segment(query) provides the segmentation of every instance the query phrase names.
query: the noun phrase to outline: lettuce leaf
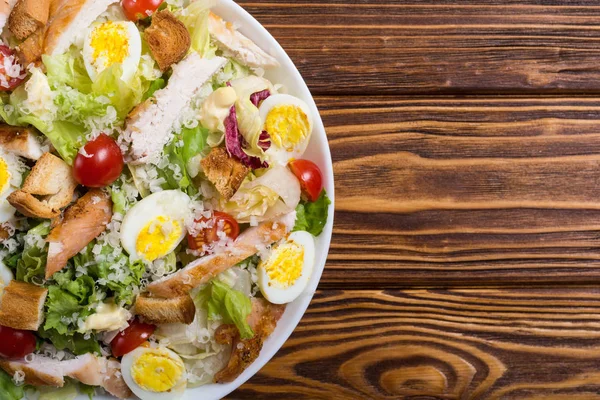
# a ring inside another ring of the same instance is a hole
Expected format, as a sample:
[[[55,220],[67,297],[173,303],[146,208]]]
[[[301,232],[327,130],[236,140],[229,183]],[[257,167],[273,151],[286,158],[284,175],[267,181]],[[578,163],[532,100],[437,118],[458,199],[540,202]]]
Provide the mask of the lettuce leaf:
[[[310,233],[315,237],[321,234],[327,222],[329,206],[331,202],[324,189],[317,201],[313,203],[303,201],[297,206],[296,211],[297,213],[295,226],[293,230],[296,231],[306,231]]]
[[[226,284],[218,280],[214,280],[201,292],[200,296],[206,299],[206,305],[209,320],[222,319],[225,324],[235,324],[239,331],[241,339],[248,339],[253,337],[254,333],[247,321],[247,319],[251,312],[252,307],[250,298],[238,291],[233,289]]]
[[[77,397],[78,393],[77,386],[78,386],[75,382],[69,381],[61,388],[46,387],[42,387],[39,389],[40,393],[38,400],[73,400]]]
[[[45,245],[41,248],[33,245],[27,244],[27,239],[26,243],[20,256],[16,263],[16,274],[17,280],[29,283],[33,283],[35,277],[39,278],[36,280],[39,284],[43,279],[45,274],[45,268],[47,260],[47,245]],[[50,233],[50,222],[43,222],[28,231],[25,239],[28,237],[39,236],[43,238]]]
[[[55,330],[46,330],[42,327],[38,332],[39,336],[50,341],[58,350],[68,350],[77,355],[81,355],[89,353],[101,354],[100,346],[97,340],[93,337],[86,339],[82,333],[74,333],[71,335],[61,335]]]
[[[144,101],[152,97],[156,91],[157,91],[166,87],[167,83],[165,79],[161,78],[155,80],[150,83],[150,87],[148,89],[144,94],[142,100]]]
[[[24,398],[24,392],[23,387],[17,385],[12,381],[12,377],[5,372],[0,369],[0,399],[5,400],[20,400]]]
[[[191,48],[198,53],[204,58],[213,58],[217,50],[216,46],[211,44],[210,36],[208,26],[210,8],[216,5],[217,2],[213,0],[194,1],[183,10],[179,18],[184,24],[190,33],[191,39]]]

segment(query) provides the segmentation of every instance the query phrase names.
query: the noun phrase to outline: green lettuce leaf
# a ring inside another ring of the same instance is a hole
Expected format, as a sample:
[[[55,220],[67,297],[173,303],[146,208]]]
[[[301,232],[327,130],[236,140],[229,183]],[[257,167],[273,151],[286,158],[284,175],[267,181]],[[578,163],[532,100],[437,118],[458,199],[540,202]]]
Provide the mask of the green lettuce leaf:
[[[152,97],[156,91],[165,88],[167,83],[165,79],[161,78],[155,80],[150,83],[150,87],[148,89],[144,94],[142,100],[144,101]]]
[[[100,346],[97,340],[93,336],[89,339],[85,339],[84,335],[80,333],[74,333],[71,335],[65,335],[59,334],[55,329],[46,330],[42,327],[38,332],[39,336],[50,341],[58,350],[68,350],[77,355],[81,355],[89,353],[101,354]]]
[[[239,331],[242,339],[248,339],[253,337],[254,333],[247,321],[247,319],[251,312],[251,300],[241,292],[233,289],[226,284],[217,280],[214,280],[201,292],[200,297],[206,299],[206,305],[209,320],[214,320],[222,318],[223,322],[227,324],[235,324]]]
[[[164,149],[164,153],[168,158],[170,164],[178,166],[181,171],[182,178],[175,177],[174,171],[170,168],[159,169],[158,174],[166,180],[166,183],[162,186],[164,190],[171,190],[180,189],[189,195],[192,196],[198,193],[198,189],[192,184],[192,179],[187,169],[188,161],[195,156],[201,153],[207,146],[206,142],[209,132],[204,128],[200,126],[192,129],[183,128],[180,134],[175,137]],[[177,144],[182,142],[182,146]]]
[[[16,274],[17,280],[33,283],[34,277],[38,277],[37,282],[41,282],[45,274],[45,268],[47,260],[47,244],[42,248],[40,248],[26,244],[16,263]],[[40,236],[44,239],[50,232],[50,222],[43,222],[28,231],[26,236]]]
[[[185,8],[181,13],[179,18],[184,24],[190,33],[191,41],[191,48],[198,53],[204,58],[213,58],[217,50],[217,47],[211,43],[208,25],[210,8],[217,3],[214,1],[195,1]]]
[[[75,382],[69,381],[62,388],[44,387],[39,388],[40,395],[37,400],[74,400],[78,394],[77,385]]]
[[[5,372],[0,370],[0,399],[5,400],[20,400],[24,398],[24,392],[23,387],[17,385],[13,382],[11,377]]]
[[[319,236],[322,232],[327,222],[329,206],[331,202],[327,195],[325,190],[323,190],[318,200],[314,203],[302,201],[296,208],[297,216],[294,231],[306,231],[310,233],[314,236]]]
[[[85,94],[92,93],[92,82],[86,70],[82,56],[77,55],[75,51],[71,51],[60,55],[54,56],[43,55],[42,61],[46,69],[46,74],[51,86],[67,85]]]

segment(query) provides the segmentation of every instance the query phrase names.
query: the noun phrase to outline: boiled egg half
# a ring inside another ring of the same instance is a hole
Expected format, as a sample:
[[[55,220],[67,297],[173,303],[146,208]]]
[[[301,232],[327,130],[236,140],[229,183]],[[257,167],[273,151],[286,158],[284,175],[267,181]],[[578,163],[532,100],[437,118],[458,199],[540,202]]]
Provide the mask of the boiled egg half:
[[[142,48],[141,37],[135,23],[127,21],[106,21],[106,22],[94,24],[89,30],[85,38],[83,50],[83,56],[85,67],[92,81],[95,81],[100,74],[106,69],[116,64],[121,64],[123,71],[122,79],[129,82],[134,76],[140,62]]]
[[[173,252],[186,235],[185,221],[191,215],[191,200],[188,195],[178,190],[170,190],[155,193],[145,198],[133,206],[124,217],[121,227],[121,244],[130,256],[148,262],[152,262]]]
[[[273,246],[269,253],[260,262],[257,270],[258,274],[258,285],[264,297],[270,302],[276,304],[284,304],[292,302],[302,294],[307,287],[314,268],[315,256],[315,245],[313,236],[309,233],[304,231],[297,231],[289,235],[287,239]]]
[[[185,366],[181,358],[174,352],[165,348],[156,348],[140,347],[123,356],[121,364],[121,371],[124,381],[134,394],[142,400],[171,400],[180,399],[183,395],[187,385],[186,370]]]
[[[267,160],[278,163],[281,165],[287,165],[290,160],[301,157],[304,153],[311,138],[313,126],[313,120],[308,106],[305,102],[298,98],[287,94],[277,94],[271,96],[262,102],[259,108],[259,112],[263,125],[263,130],[270,134],[271,146],[265,153]]]
[[[6,223],[12,219],[16,211],[9,203],[7,197],[21,186],[22,180],[22,174],[24,167],[16,155],[4,152],[0,148],[0,224]]]

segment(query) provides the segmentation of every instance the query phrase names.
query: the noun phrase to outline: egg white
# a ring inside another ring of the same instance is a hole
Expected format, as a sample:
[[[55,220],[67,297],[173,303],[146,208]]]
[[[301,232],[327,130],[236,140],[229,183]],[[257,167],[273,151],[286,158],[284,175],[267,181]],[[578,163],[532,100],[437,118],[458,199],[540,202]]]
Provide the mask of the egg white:
[[[0,260],[0,301],[4,291],[5,288],[14,278],[12,271]]]
[[[12,219],[16,212],[16,209],[10,205],[7,199],[8,196],[19,188],[22,182],[22,171],[24,167],[16,155],[5,153],[0,150],[0,161],[4,161],[8,168],[9,177],[8,182],[4,185],[0,186],[0,224],[4,223]]]
[[[180,223],[182,232],[178,240],[169,248],[168,253],[172,252],[183,239],[186,233],[185,222],[191,213],[191,199],[184,193],[178,190],[169,190],[155,193],[145,198],[137,203],[126,213],[121,226],[121,243],[126,252],[130,255],[139,259],[144,257],[137,252],[136,245],[139,234],[147,225],[162,215]]]
[[[128,38],[128,54],[122,63],[123,72],[122,79],[127,82],[134,77],[140,62],[142,50],[142,46],[141,37],[138,29],[134,23],[129,21],[112,21],[114,24],[123,26],[126,29]],[[85,37],[83,49],[83,58],[86,69],[92,81],[95,81],[105,68],[103,65],[95,65],[93,57],[94,49],[91,44],[93,31],[101,24],[94,24],[89,29]]]
[[[312,136],[313,124],[313,117],[307,104],[302,100],[294,96],[286,94],[277,94],[269,97],[263,101],[259,108],[259,114],[262,121],[266,121],[267,117],[274,107],[282,105],[291,105],[299,107],[307,116],[309,124],[309,134],[304,141],[296,145],[292,152],[284,148],[279,148],[273,144],[271,146],[265,153],[267,160],[282,165],[287,165],[290,160],[299,158],[304,154]]]
[[[315,258],[315,244],[313,236],[309,233],[304,231],[296,231],[289,235],[285,242],[294,242],[304,248],[304,257],[302,271],[295,283],[287,288],[280,288],[277,284],[269,285],[270,278],[266,270],[260,264],[257,270],[258,276],[258,285],[264,297],[270,302],[274,304],[286,304],[292,302],[302,294],[306,289],[310,280],[314,268]],[[269,254],[262,260],[266,261],[273,252],[278,251],[275,246]]]
[[[183,397],[187,384],[186,373],[185,369],[180,380],[176,383],[175,387],[168,392],[159,393],[145,390],[136,383],[133,378],[131,372],[132,367],[138,357],[140,357],[143,353],[156,351],[158,349],[154,349],[145,347],[138,347],[138,348],[124,355],[121,362],[121,371],[124,381],[134,394],[142,400],[175,400]],[[172,359],[183,362],[179,356],[172,351],[165,348],[160,348],[161,352],[166,352]]]

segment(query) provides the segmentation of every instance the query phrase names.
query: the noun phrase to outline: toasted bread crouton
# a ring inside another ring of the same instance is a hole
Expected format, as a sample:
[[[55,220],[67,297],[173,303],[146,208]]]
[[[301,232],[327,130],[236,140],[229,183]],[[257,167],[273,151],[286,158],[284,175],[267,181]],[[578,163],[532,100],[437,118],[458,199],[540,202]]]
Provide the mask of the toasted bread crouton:
[[[48,279],[67,265],[68,260],[77,254],[105,230],[112,217],[112,201],[109,194],[99,189],[92,189],[66,210],[63,219],[55,225],[46,240],[49,244],[45,278]]]
[[[46,25],[48,21],[50,5],[51,0],[18,0],[9,17],[8,23],[10,31],[20,40],[24,40],[26,39],[35,32]]]
[[[43,308],[47,296],[48,290],[28,283],[13,280],[5,288],[0,304],[0,325],[10,327],[14,329],[37,331],[42,322],[44,317]]]
[[[26,40],[17,46],[17,54],[20,62],[24,65],[34,64],[39,62],[44,52],[44,45],[45,29],[41,28],[28,37]]]
[[[178,323],[191,324],[194,320],[196,308],[192,299],[189,295],[186,295],[169,299],[150,297],[144,295],[137,298],[135,306],[135,314],[143,317],[145,321],[156,325],[170,323]]]
[[[43,154],[38,136],[33,129],[20,127],[16,127],[3,124],[0,127],[0,149],[10,152],[19,156],[33,160],[38,160]]]
[[[191,37],[185,25],[180,21],[168,10],[163,10],[153,15],[151,26],[145,31],[144,36],[152,54],[162,72],[166,72],[170,66],[181,61],[189,51],[191,44]]]
[[[60,215],[61,209],[71,203],[77,183],[72,175],[71,168],[61,159],[49,153],[45,153],[40,158],[32,169],[31,173],[27,177],[21,189],[13,192],[8,198],[9,203],[19,211],[26,216],[48,219],[56,218]]]
[[[0,243],[1,243],[5,240],[11,237],[11,233],[8,228],[2,225],[0,225]]]
[[[225,200],[228,200],[236,193],[243,181],[250,171],[249,168],[244,165],[239,161],[229,156],[225,148],[218,147],[212,149],[209,155],[200,162],[205,174],[210,182],[213,183],[217,190]]]

